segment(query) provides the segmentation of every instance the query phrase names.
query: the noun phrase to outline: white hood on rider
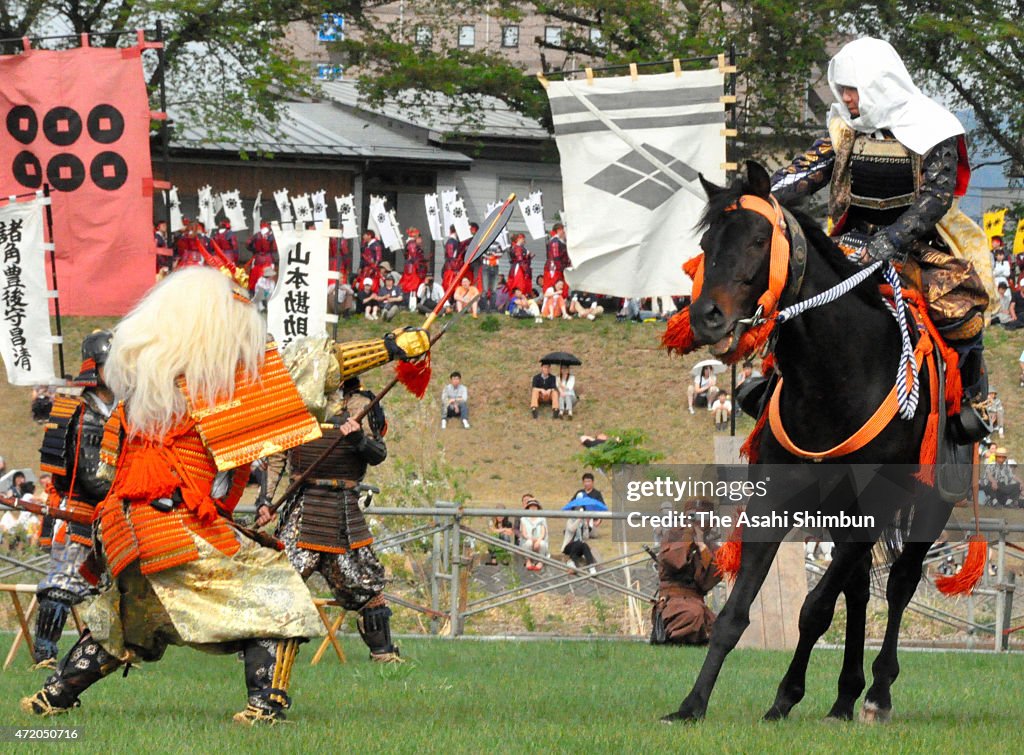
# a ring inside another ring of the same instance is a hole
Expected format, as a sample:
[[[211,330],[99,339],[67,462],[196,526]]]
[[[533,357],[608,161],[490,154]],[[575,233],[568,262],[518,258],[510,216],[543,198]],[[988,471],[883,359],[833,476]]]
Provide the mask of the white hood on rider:
[[[828,70],[829,85],[837,101],[831,107],[826,121],[838,117],[857,132],[870,133],[880,130],[889,130],[900,143],[919,155],[924,155],[938,143],[965,132],[963,126],[951,112],[922,93],[912,80],[901,58],[890,44],[882,40],[866,37],[847,43],[830,62]],[[855,87],[859,95],[859,117],[853,118],[843,101],[841,87]]]

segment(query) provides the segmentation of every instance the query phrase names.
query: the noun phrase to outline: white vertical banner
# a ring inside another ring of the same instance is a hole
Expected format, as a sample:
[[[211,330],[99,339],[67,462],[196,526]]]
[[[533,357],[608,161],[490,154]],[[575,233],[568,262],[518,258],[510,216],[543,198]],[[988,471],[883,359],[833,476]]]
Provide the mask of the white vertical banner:
[[[424,198],[425,208],[429,233],[434,241],[442,241],[447,235],[446,231],[441,228],[441,218],[438,201],[437,193],[425,195]]]
[[[247,229],[245,214],[241,201],[239,190],[221,193],[220,196],[225,215],[231,224],[232,230],[237,231]]]
[[[44,207],[50,199],[38,198],[25,202],[13,202],[0,208],[0,258],[3,264],[2,286],[0,330],[0,351],[10,384],[20,386],[55,383],[52,346],[54,342],[50,329],[49,304],[43,228]]]
[[[261,226],[262,220],[262,191],[260,190],[257,195],[253,208],[252,214],[253,224],[253,230],[258,231]]]
[[[320,229],[306,230],[300,227],[292,229],[274,228],[280,259],[277,287],[267,302],[267,315],[268,331],[274,338],[280,350],[297,338],[307,336],[322,336],[326,333],[328,280],[328,235]]]
[[[376,232],[382,243],[390,250],[402,249],[403,245],[401,236],[392,224],[390,215],[386,207],[386,201],[384,197],[372,195],[370,202],[370,221],[372,229]]]
[[[399,251],[404,249],[403,235],[402,230],[398,222],[394,208],[388,211],[388,219],[391,229],[393,235],[397,241],[397,246],[393,247],[389,247],[389,251]]]
[[[212,195],[213,213],[212,217],[213,219],[213,223],[216,223],[216,216],[220,213],[223,208],[223,201],[221,195],[218,193],[213,193]]]
[[[215,217],[212,189],[212,187],[208,185],[198,189],[198,208],[199,206],[198,218],[199,222],[203,223],[208,231],[212,231],[215,223],[214,217]]]
[[[343,196],[335,197],[335,204],[338,215],[338,225],[342,238],[355,238],[359,236],[358,229],[358,223],[355,212],[354,205],[354,196],[350,194]]]
[[[459,197],[456,188],[441,189],[440,198],[441,221],[443,225],[440,236],[438,240],[442,240],[446,238],[450,229],[454,224],[454,218],[451,212],[451,204]]]
[[[294,210],[296,224],[304,227],[306,223],[313,221],[313,216],[312,207],[309,194],[301,194],[291,198],[291,202]]]
[[[168,242],[169,244],[170,234],[181,230],[183,225],[183,217],[181,211],[179,194],[176,186],[172,186],[169,192],[168,197],[170,216],[170,222],[171,226],[168,230]]]
[[[532,240],[546,238],[543,211],[542,192],[538,190],[533,192],[518,203],[526,225]]]
[[[724,184],[725,143],[724,74],[716,68],[652,75],[595,78],[591,81],[552,81],[547,91],[561,164],[568,244],[574,266],[565,273],[571,288],[623,297],[674,296],[690,293],[692,283],[680,269],[685,259],[699,252],[698,221],[708,201],[697,175],[717,184]]]
[[[511,245],[509,233],[507,225],[506,225],[496,239],[490,248],[493,252],[495,248],[502,251],[509,249]],[[496,202],[488,203],[486,213],[489,218],[490,214],[505,203],[498,201]]]
[[[286,188],[273,192],[274,199],[278,209],[280,221],[283,224],[294,222],[288,195],[288,191]]]
[[[449,208],[459,241],[464,241],[470,239],[473,235],[469,226],[468,215],[462,198],[456,197],[451,203]]]
[[[327,220],[326,195],[326,190],[321,190],[311,195],[312,211],[312,220],[317,223],[321,223]]]

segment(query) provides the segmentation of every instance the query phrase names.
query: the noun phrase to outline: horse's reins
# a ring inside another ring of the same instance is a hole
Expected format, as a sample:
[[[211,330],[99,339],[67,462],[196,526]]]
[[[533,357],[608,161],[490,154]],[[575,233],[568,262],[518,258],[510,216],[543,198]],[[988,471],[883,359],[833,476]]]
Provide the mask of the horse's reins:
[[[809,310],[833,302],[855,288],[880,268],[893,291],[892,311],[901,332],[901,356],[895,385],[870,418],[850,437],[826,451],[817,452],[800,449],[786,433],[781,418],[780,401],[783,378],[778,380],[769,402],[768,419],[774,436],[788,453],[816,461],[852,453],[870,442],[898,415],[905,419],[912,419],[916,412],[919,393],[919,371],[926,355],[931,349],[930,339],[923,333],[916,350],[911,347],[905,304],[898,274],[892,265],[877,261],[825,291],[779,310],[779,303],[785,294],[796,295],[802,286],[806,257],[806,240],[796,220],[771,196],[768,200],[752,195],[743,195],[725,211],[747,209],[758,213],[772,224],[771,252],[768,290],[759,297],[757,308],[751,317],[738,320],[729,351],[734,351],[748,334],[755,334],[748,340],[762,348],[776,332],[777,326]],[[788,278],[794,251],[799,252],[794,278]]]

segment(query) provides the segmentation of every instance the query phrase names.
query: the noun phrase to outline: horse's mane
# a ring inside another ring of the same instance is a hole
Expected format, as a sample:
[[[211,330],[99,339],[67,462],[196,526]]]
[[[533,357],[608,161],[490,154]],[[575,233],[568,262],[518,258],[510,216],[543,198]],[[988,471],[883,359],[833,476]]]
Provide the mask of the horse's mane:
[[[860,266],[848,259],[831,238],[823,231],[818,223],[805,212],[795,206],[794,201],[782,204],[795,217],[808,240],[808,245],[818,252],[821,259],[841,278],[849,278],[860,270]],[[702,230],[709,228],[712,222],[734,206],[741,196],[755,193],[742,177],[737,177],[729,187],[709,192],[708,203],[698,223],[698,228]],[[878,281],[876,276],[872,276],[851,292],[867,303],[883,309],[884,305],[876,289]]]

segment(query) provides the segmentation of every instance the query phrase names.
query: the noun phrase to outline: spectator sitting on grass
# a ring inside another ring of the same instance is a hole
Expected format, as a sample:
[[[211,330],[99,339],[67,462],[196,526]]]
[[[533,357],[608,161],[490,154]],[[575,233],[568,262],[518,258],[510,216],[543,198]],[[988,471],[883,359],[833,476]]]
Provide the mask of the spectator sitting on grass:
[[[404,294],[398,283],[394,274],[390,274],[386,278],[379,295],[381,310],[381,319],[385,321],[390,321],[397,315],[404,303]]]
[[[690,415],[695,413],[694,406],[711,408],[718,394],[717,381],[712,366],[704,366],[701,371],[700,375],[696,376],[687,390],[688,408]]]
[[[448,418],[460,418],[465,429],[469,429],[468,410],[468,391],[465,385],[461,385],[461,372],[453,371],[450,375],[450,383],[445,386],[442,393],[442,410],[441,429],[446,429]]]
[[[533,377],[531,385],[531,412],[534,419],[538,418],[538,410],[541,403],[548,404],[552,407],[552,419],[559,419],[559,392],[557,386],[557,379],[550,373],[550,364],[541,364],[541,371]]]
[[[357,311],[362,312],[367,320],[378,320],[380,316],[380,297],[373,291],[373,278],[367,277],[362,280],[362,286],[359,292],[357,292]]]
[[[471,281],[469,277],[463,277],[459,285],[454,292],[454,299],[457,312],[461,312],[466,306],[470,306],[471,310],[471,315],[475,320],[478,316],[480,291]]]
[[[507,280],[505,275],[499,275],[493,298],[495,312],[507,312],[511,301],[511,297],[507,290]]]
[[[728,394],[723,391],[719,393],[711,407],[714,413],[715,426],[716,430],[722,431],[727,430],[732,411],[732,403]]]
[[[40,424],[45,422],[48,418],[53,405],[53,393],[51,387],[46,385],[38,385],[33,388],[32,401],[30,406],[32,417],[35,422]]]
[[[543,299],[542,316],[548,319],[554,319],[558,318],[567,319],[572,319],[568,313],[565,295],[565,285],[564,281],[559,279],[555,281],[554,285],[545,290]]]
[[[1016,322],[1016,316],[1013,298],[1006,281],[1002,280],[997,284],[999,308],[997,312],[992,318],[994,323],[1001,325],[1008,325]]]
[[[559,416],[568,419],[572,419],[574,406],[578,399],[575,389],[575,378],[571,373],[571,367],[567,365],[561,365],[556,383],[559,396],[558,402],[559,412]]]
[[[264,268],[260,277],[255,284],[253,292],[253,301],[255,301],[259,311],[263,312],[267,312],[267,303],[277,286],[277,274],[275,265],[270,265]]]
[[[600,490],[596,489],[594,485],[594,477],[592,473],[587,472],[583,474],[581,479],[582,487],[574,493],[573,498],[575,500],[585,497],[589,497],[603,504],[606,503]],[[596,537],[596,529],[601,523],[602,519],[588,519],[588,537]],[[607,440],[608,436],[600,432],[597,437],[592,439],[593,442],[588,446],[586,441],[582,439],[587,436],[581,436],[581,443],[587,447],[592,447],[601,443]]]
[[[491,529],[497,539],[501,540],[510,544],[514,544],[516,540],[516,529],[511,518],[506,515],[492,518]],[[497,565],[499,552],[497,546],[490,546],[489,551],[489,558],[486,565]],[[498,508],[504,508],[502,505]]]
[[[1007,449],[999,446],[995,451],[995,461],[986,465],[984,473],[984,479],[981,486],[989,505],[996,506],[1000,505],[1015,506],[1019,503],[1021,488],[1021,482],[1016,476],[1015,472],[1008,463],[1007,456]]]
[[[569,311],[570,315],[574,314],[581,319],[585,318],[592,321],[604,312],[603,307],[599,305],[595,296],[587,292],[577,291],[573,293],[569,306]]]
[[[434,311],[444,295],[444,291],[442,287],[434,281],[433,275],[427,275],[424,281],[417,289],[417,308],[420,313],[425,314],[429,314]]]
[[[549,535],[546,517],[530,515],[521,517],[519,522],[520,538],[520,546],[545,558],[549,557]],[[541,505],[532,495],[528,494],[524,508],[529,511],[541,511]],[[527,558],[525,569],[532,571],[542,571],[543,563]]]
[[[581,513],[586,510],[581,506],[574,509],[582,514],[578,517],[566,519],[561,552],[569,558],[571,564],[574,568],[580,565],[589,566],[592,574],[596,571],[593,566],[596,560],[586,540],[588,531],[587,518]]]
[[[993,389],[989,391],[988,397],[985,403],[985,410],[991,427],[993,432],[997,432],[1000,437],[1004,437],[1004,408],[996,390]]]
[[[535,322],[539,323],[543,322],[537,302],[526,296],[521,290],[515,289],[509,311],[510,315],[517,318],[534,318]]]

